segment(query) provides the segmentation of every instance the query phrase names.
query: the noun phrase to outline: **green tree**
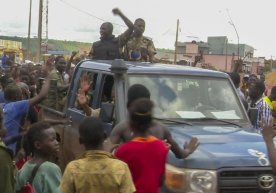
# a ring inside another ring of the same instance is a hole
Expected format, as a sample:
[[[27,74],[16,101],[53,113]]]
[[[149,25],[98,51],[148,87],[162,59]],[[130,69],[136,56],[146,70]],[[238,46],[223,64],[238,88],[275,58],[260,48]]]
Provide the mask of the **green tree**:
[[[264,72],[270,72],[272,70],[271,67],[274,68],[275,68],[276,64],[276,60],[274,60],[268,59],[270,60],[265,60]]]

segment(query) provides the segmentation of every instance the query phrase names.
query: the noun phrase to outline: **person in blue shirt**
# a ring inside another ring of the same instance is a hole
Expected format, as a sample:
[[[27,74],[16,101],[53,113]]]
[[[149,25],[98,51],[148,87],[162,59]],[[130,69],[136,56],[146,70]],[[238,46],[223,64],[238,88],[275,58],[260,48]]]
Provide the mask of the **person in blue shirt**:
[[[51,79],[47,78],[39,94],[34,97],[30,99],[24,100],[22,100],[22,91],[19,86],[15,84],[11,84],[6,87],[5,89],[4,96],[5,98],[8,102],[3,105],[4,120],[3,118],[3,120],[4,126],[7,132],[4,141],[8,147],[12,149],[15,154],[16,152],[16,144],[21,138],[21,132],[23,132],[23,130],[21,126],[23,121],[25,120],[27,113],[28,115],[29,108],[38,103],[47,95],[49,90],[50,80]]]
[[[2,60],[2,67],[5,69],[7,66],[7,62],[9,59],[9,58],[6,54],[5,52],[4,54],[1,60]]]

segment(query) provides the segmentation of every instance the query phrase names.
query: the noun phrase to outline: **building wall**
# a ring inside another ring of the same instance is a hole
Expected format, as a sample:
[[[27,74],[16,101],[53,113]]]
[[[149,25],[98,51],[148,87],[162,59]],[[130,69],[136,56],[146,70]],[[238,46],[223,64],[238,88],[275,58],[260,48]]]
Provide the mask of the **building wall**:
[[[204,55],[203,58],[203,62],[207,64],[209,64],[218,70],[222,71],[226,71],[225,70],[228,72],[231,71],[232,64],[233,58],[233,56],[231,55],[226,56],[224,55],[216,55],[210,54],[208,55]],[[235,56],[234,60],[238,59],[237,58],[237,56]],[[226,63],[227,65],[227,70],[226,68]]]
[[[227,42],[227,37],[225,36],[222,36],[218,37],[208,37],[208,40],[207,41],[209,45],[209,54],[217,54],[215,55],[223,54],[223,52],[225,49]]]
[[[252,63],[251,68],[251,73],[256,74],[257,74],[258,67],[258,63]]]
[[[224,49],[223,54],[227,54],[230,55],[235,54],[233,55],[238,55],[238,50],[237,52],[238,48],[237,44],[235,44],[227,43]]]
[[[195,43],[187,43],[186,46],[186,54],[198,54],[199,52],[199,48],[198,50],[199,46]]]
[[[240,56],[242,57],[246,57],[248,58],[253,57],[254,52],[254,48],[251,46],[245,44],[241,44],[240,47]]]
[[[203,62],[212,66],[218,70],[223,71],[226,69],[227,72],[230,72],[233,62],[233,60],[237,60],[238,58],[236,55],[235,57],[228,55],[227,57],[224,55],[204,55],[203,58],[204,58]],[[264,60],[259,58],[253,58],[251,63],[247,65],[246,66],[250,73],[254,74],[258,74],[259,72],[259,68],[264,67]],[[226,62],[227,64],[227,70],[226,67]]]
[[[186,46],[178,46],[177,49],[177,54],[181,54],[186,53]]]
[[[202,47],[198,46],[200,47],[197,49],[199,49],[199,53],[205,54],[209,54],[209,48],[207,47]]]
[[[216,36],[214,37],[208,37],[207,43],[203,42],[181,42],[177,43],[178,49],[178,54],[182,53],[185,56],[190,56],[193,62],[196,56],[200,56],[201,52],[203,55],[203,61],[199,61],[204,65],[212,66],[219,70],[231,72],[233,60],[238,60],[238,47],[239,49],[239,57],[243,60],[245,65],[252,73],[257,74],[258,70],[264,63],[257,58],[252,58],[254,54],[254,48],[246,44],[233,44],[229,43],[226,36]],[[259,61],[254,61],[257,59]],[[227,65],[227,70],[226,68]]]

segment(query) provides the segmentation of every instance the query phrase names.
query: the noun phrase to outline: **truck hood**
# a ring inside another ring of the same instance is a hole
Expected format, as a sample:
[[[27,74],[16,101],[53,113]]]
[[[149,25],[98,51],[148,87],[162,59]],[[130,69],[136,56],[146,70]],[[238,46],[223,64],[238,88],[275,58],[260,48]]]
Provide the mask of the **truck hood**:
[[[270,164],[268,160],[267,152],[265,144],[261,135],[234,127],[216,126],[187,126],[183,127],[173,126],[169,128],[173,137],[182,148],[186,140],[190,140],[192,136],[199,139],[200,144],[197,150],[186,159],[177,159],[171,151],[169,152],[168,159],[168,163],[178,167],[204,169],[218,169],[224,167],[230,167],[269,166]]]

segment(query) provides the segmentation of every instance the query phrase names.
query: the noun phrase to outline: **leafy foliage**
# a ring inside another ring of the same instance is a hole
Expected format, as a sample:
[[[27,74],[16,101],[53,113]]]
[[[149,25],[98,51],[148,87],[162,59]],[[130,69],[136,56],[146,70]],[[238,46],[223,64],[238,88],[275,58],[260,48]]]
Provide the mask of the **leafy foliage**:
[[[268,72],[272,70],[271,67],[275,68],[276,64],[276,60],[274,60],[268,59],[270,60],[265,60],[264,72]]]

